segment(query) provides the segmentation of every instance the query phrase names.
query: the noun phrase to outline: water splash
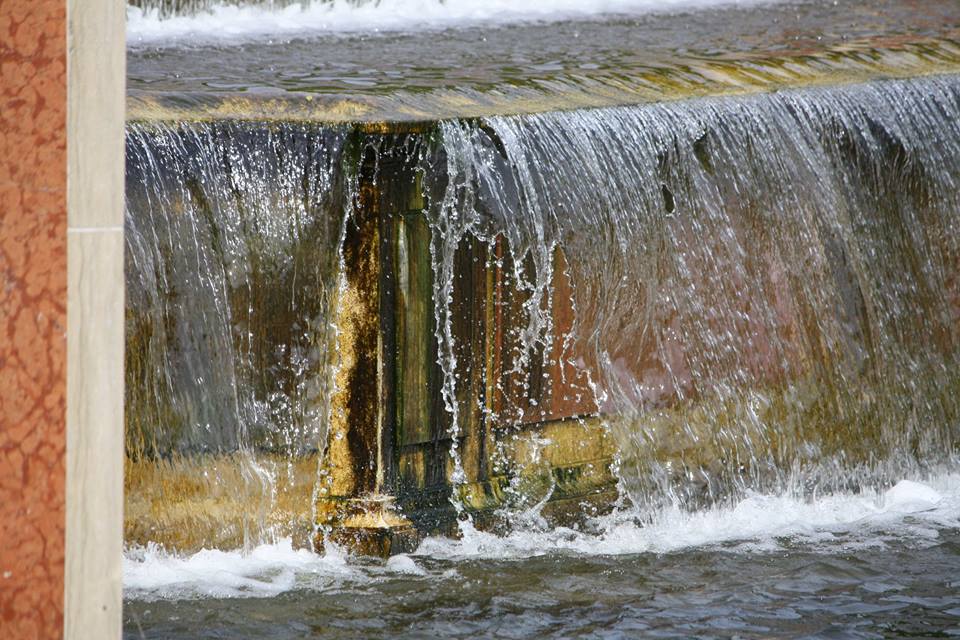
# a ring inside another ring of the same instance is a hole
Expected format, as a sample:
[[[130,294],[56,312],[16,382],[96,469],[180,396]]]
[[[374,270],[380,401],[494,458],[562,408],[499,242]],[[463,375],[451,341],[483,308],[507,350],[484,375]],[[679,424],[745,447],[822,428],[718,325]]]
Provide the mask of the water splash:
[[[423,542],[415,555],[461,561],[475,559],[519,559],[548,554],[615,555],[646,553],[669,553],[689,549],[722,548],[728,552],[757,553],[804,547],[826,553],[847,553],[869,547],[878,548],[895,541],[909,540],[915,545],[936,543],[938,529],[956,527],[960,513],[960,476],[949,474],[934,476],[924,483],[904,479],[888,490],[825,495],[809,501],[786,495],[750,494],[735,504],[715,507],[694,512],[675,507],[664,508],[648,520],[640,521],[628,513],[621,512],[591,521],[586,528],[551,528],[519,530],[500,536],[467,528],[462,539],[430,538]]]
[[[295,588],[309,588],[320,591],[347,583],[354,584],[364,581],[363,573],[348,565],[346,554],[333,547],[322,557],[303,549],[295,549],[290,539],[283,539],[270,544],[263,544],[245,552],[237,551],[204,550],[186,555],[167,552],[155,545],[127,549],[124,558],[124,587],[127,598],[146,600],[210,598],[242,598],[273,597]]]
[[[676,552],[688,549],[722,549],[726,552],[749,555],[808,548],[826,554],[841,554],[904,544],[913,547],[936,544],[939,530],[960,525],[960,478],[955,474],[935,474],[923,482],[903,480],[889,490],[837,494],[804,501],[788,496],[752,494],[737,504],[694,513],[674,508],[662,510],[652,522],[640,523],[622,514],[593,521],[591,530],[557,529],[529,529],[501,537],[466,527],[463,539],[428,538],[412,556],[397,556],[382,564],[353,560],[333,546],[322,556],[293,548],[289,539],[244,552],[201,551],[195,554],[168,553],[154,546],[127,549],[124,560],[125,598],[139,600],[272,597],[292,591],[336,592],[401,577],[406,581],[419,578],[448,580],[457,576],[450,563],[484,559],[500,561],[552,555],[594,556]]]

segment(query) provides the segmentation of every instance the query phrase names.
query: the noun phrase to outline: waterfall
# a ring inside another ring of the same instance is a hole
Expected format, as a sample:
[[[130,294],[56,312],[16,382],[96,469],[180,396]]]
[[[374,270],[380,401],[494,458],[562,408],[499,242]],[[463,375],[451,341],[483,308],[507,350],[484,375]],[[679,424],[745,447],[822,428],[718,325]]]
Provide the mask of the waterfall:
[[[960,392],[957,364],[960,309],[960,143],[960,81],[953,76],[607,109],[571,111],[441,124],[442,149],[423,160],[431,203],[428,214],[434,233],[435,291],[447,405],[456,394],[464,364],[455,361],[459,337],[449,330],[457,250],[467,238],[509,246],[511,278],[523,293],[522,318],[514,323],[513,372],[524,378],[502,423],[538,421],[535,391],[546,373],[575,369],[578,382],[552,384],[593,391],[593,411],[603,416],[619,447],[617,469],[623,490],[638,508],[674,504],[692,507],[742,495],[745,490],[819,492],[881,484],[944,462],[956,454]],[[575,322],[558,337],[559,280],[568,281]]]
[[[129,125],[127,148],[127,435],[129,512],[164,509],[170,492],[150,503],[154,472],[162,478],[171,459],[187,493],[229,501],[245,544],[297,527],[306,530],[337,377],[335,309],[347,235],[378,228],[380,284],[381,346],[377,369],[354,372],[368,395],[395,383],[383,398],[342,396],[398,428],[384,449],[370,440],[371,458],[349,463],[397,491],[402,510],[437,515],[437,496],[450,496],[458,516],[483,510],[470,496],[493,494],[515,524],[525,521],[559,489],[549,447],[560,446],[583,473],[615,478],[624,505],[649,513],[668,505],[692,509],[740,498],[750,491],[808,494],[875,487],[935,469],[957,455],[960,318],[960,79],[933,77],[588,110],[444,121],[424,131],[381,135],[316,124],[240,122]],[[552,442],[556,424],[590,427],[599,422],[615,453],[610,474],[609,447],[569,429]],[[356,218],[361,201],[378,207]],[[196,519],[197,501],[182,509]]]
[[[269,126],[225,123],[135,124],[128,125],[127,156],[126,278],[127,282],[126,451],[131,461],[197,458],[201,456],[239,456],[239,470],[217,474],[216,465],[200,463],[191,473],[195,482],[223,483],[222,492],[240,491],[252,501],[243,525],[245,543],[258,542],[276,498],[278,472],[291,482],[294,474],[292,458],[316,454],[325,432],[328,386],[329,303],[336,281],[337,257],[344,210],[338,169],[344,134],[340,130],[297,125]],[[309,490],[301,508],[309,512]]]

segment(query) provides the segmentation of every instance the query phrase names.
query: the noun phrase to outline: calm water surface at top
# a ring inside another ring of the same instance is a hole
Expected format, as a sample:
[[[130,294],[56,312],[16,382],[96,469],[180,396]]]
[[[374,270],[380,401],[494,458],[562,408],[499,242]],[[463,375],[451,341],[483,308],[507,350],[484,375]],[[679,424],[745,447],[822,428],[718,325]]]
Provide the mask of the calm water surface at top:
[[[489,90],[533,82],[577,83],[582,77],[615,77],[646,69],[673,68],[684,60],[738,58],[745,54],[776,55],[817,51],[867,38],[928,37],[950,36],[960,25],[960,3],[955,0],[820,0],[756,6],[705,8],[684,12],[605,16],[587,20],[405,31],[308,33],[270,37],[192,35],[139,41],[134,34],[128,47],[128,88],[131,93],[279,94],[302,93],[369,95],[449,89]]]

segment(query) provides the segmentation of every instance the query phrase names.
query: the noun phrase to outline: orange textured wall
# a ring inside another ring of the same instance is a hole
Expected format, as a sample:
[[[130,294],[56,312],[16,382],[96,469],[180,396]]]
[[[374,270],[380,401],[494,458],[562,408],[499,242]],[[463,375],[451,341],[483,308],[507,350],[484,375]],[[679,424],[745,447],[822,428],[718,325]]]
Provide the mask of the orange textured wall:
[[[23,639],[61,637],[63,620],[66,337],[66,0],[0,0],[0,638]]]

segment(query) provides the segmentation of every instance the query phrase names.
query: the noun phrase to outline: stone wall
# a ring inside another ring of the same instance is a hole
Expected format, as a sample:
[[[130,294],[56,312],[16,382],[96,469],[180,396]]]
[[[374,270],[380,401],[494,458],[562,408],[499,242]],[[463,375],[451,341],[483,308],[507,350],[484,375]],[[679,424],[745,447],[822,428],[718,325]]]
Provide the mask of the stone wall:
[[[66,3],[62,0],[6,0],[0,4],[0,252],[0,454],[0,625],[6,638],[56,637],[62,629],[64,576],[67,316],[66,41]]]

